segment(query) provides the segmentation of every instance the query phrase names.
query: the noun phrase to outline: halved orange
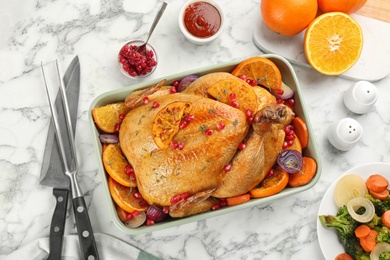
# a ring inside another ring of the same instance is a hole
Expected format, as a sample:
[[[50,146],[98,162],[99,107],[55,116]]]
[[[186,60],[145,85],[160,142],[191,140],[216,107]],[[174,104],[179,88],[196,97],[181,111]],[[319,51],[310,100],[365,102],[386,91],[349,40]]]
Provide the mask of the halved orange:
[[[233,76],[238,76],[245,75],[249,79],[257,81],[259,86],[261,85],[269,89],[281,89],[282,85],[282,78],[281,73],[277,66],[270,60],[266,58],[259,56],[255,56],[242,61],[236,67],[232,72]]]
[[[359,58],[362,51],[363,43],[363,34],[360,25],[350,16],[341,12],[329,12],[321,15],[312,21],[306,30],[304,42],[305,55],[310,65],[319,72],[326,75],[339,75],[350,69],[356,62]]]
[[[108,144],[103,151],[103,163],[106,170],[109,175],[116,181],[122,185],[128,187],[136,187],[136,181],[130,178],[129,174],[125,173],[125,169],[129,164],[118,144]]]
[[[125,211],[130,213],[136,210],[140,212],[148,210],[147,209],[147,205],[141,206],[143,205],[140,205],[141,200],[136,198],[135,199],[134,193],[137,192],[137,189],[132,187],[126,187],[120,184],[110,177],[108,177],[108,183],[111,196],[115,203],[121,208]]]
[[[95,123],[99,129],[107,133],[113,133],[117,132],[116,125],[117,124],[121,122],[121,120],[119,117],[120,114],[127,114],[130,109],[131,108],[126,107],[124,102],[117,102],[119,103],[114,103],[110,104],[100,107],[96,107],[92,109],[92,115]]]
[[[256,198],[261,198],[270,196],[278,193],[284,189],[287,186],[289,178],[289,174],[279,166],[275,166],[274,170],[272,175],[267,175],[262,181],[259,186],[255,188],[250,191],[251,197]]]
[[[155,117],[153,121],[152,128],[152,133],[153,139],[157,146],[161,149],[165,149],[169,147],[171,141],[176,134],[179,130],[180,123],[186,114],[188,114],[191,109],[191,103],[187,102],[180,101],[176,101],[169,104],[160,110]]]
[[[233,102],[237,102],[238,107],[236,107],[244,112],[246,112],[249,108],[252,112],[256,112],[258,108],[258,99],[256,94],[252,88],[249,84],[242,80],[237,78],[227,79],[221,80],[215,83],[208,88],[207,91],[209,94],[220,102],[231,105],[233,105]]]
[[[296,136],[294,139],[292,145],[287,149],[295,150],[301,153],[302,155],[302,148],[299,138]]]

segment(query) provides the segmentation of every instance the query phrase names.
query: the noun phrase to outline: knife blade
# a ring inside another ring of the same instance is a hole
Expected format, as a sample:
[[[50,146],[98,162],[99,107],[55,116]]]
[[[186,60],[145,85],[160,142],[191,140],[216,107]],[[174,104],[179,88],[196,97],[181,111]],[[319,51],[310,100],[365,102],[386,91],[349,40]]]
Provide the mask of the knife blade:
[[[51,120],[49,127],[45,148],[41,172],[41,176],[40,185],[49,186],[53,187],[53,194],[56,199],[56,204],[52,219],[50,228],[49,257],[48,259],[60,259],[62,250],[62,240],[64,231],[70,182],[68,177],[63,172],[63,168],[58,151],[53,122]],[[69,100],[72,125],[72,131],[75,132],[77,115],[79,90],[80,74],[80,68],[78,56],[76,56],[69,65],[63,78],[64,85],[66,88],[66,94]],[[60,93],[58,93],[56,97],[55,104],[58,111],[63,110],[61,100]]]

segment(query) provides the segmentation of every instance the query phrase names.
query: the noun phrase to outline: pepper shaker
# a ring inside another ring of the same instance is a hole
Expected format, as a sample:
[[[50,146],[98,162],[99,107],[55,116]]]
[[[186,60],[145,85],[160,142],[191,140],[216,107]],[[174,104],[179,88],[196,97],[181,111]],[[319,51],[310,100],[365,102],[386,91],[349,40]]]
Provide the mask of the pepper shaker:
[[[328,132],[328,138],[331,144],[336,148],[342,151],[347,151],[351,149],[358,143],[361,138],[363,133],[363,129],[361,125],[355,120],[351,118],[345,118],[335,122],[329,127]]]
[[[354,84],[344,93],[343,100],[346,107],[353,112],[357,114],[363,114],[369,111],[374,105],[378,98],[378,92],[376,87],[371,83],[367,81],[359,81]]]

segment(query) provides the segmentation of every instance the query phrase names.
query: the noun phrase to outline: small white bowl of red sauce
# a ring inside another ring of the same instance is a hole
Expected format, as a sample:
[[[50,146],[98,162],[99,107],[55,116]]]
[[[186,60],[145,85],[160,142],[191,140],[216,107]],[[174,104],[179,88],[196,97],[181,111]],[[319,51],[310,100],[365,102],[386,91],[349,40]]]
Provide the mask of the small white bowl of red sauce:
[[[215,40],[222,32],[224,27],[225,21],[223,11],[220,5],[214,1],[210,0],[188,0],[182,7],[180,11],[178,20],[180,29],[186,39],[195,44],[202,45],[207,44]]]

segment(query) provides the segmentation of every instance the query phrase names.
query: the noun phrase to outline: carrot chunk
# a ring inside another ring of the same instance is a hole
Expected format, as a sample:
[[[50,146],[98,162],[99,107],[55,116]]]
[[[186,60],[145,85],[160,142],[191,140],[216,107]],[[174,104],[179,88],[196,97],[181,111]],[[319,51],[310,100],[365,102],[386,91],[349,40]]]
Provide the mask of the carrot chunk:
[[[289,180],[288,182],[289,186],[294,187],[302,186],[308,183],[312,180],[316,173],[317,169],[317,164],[315,160],[309,157],[303,157],[303,162],[301,172],[297,172],[293,174],[290,174]]]
[[[241,204],[250,200],[250,195],[249,193],[245,193],[245,194],[240,195],[227,198],[226,197],[226,202],[228,206],[231,206]]]
[[[337,255],[335,259],[336,260],[353,260],[353,259],[349,254],[345,253],[340,253],[342,254]]]
[[[390,210],[385,211],[382,215],[382,224],[387,227],[390,228]]]
[[[292,124],[294,127],[294,131],[300,142],[302,149],[307,147],[309,140],[309,132],[306,124],[303,119],[299,117],[295,117],[292,122]]]
[[[360,243],[361,247],[362,245],[363,250],[367,252],[371,252],[373,250],[377,243],[376,240],[376,236],[377,238],[378,232],[376,231],[371,229],[369,234],[365,237],[359,239]]]
[[[356,237],[360,239],[361,238],[363,238],[369,235],[371,229],[370,228],[370,227],[364,224],[363,224],[361,225],[360,225],[356,228],[354,232]]]
[[[389,194],[389,190],[385,189],[384,191],[380,192],[376,192],[372,190],[368,189],[369,192],[372,197],[376,199],[382,200],[386,200],[388,198]]]
[[[372,174],[366,181],[366,185],[368,189],[373,191],[376,192],[381,192],[388,188],[389,183],[387,179],[381,175],[379,174]]]

